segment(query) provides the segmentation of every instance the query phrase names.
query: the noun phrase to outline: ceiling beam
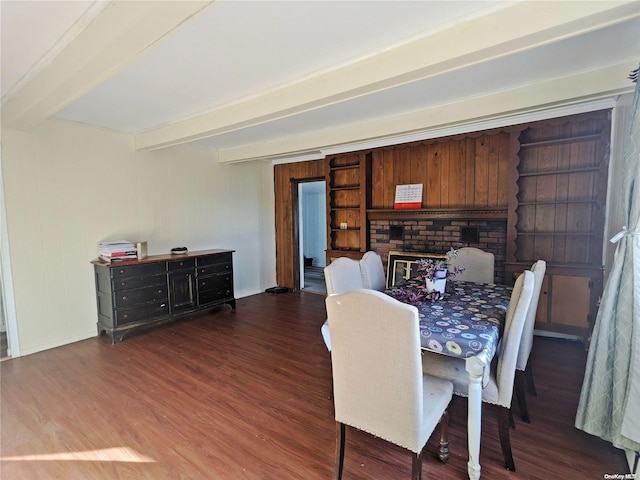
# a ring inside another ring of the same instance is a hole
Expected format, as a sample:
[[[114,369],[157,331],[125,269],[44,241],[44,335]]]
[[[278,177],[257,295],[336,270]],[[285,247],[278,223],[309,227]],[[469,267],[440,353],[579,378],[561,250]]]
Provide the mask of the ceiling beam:
[[[2,126],[26,130],[53,115],[61,109],[125,67],[157,42],[210,5],[214,1],[124,1],[114,0],[101,10],[91,22],[48,64],[16,90],[2,105]]]
[[[317,131],[263,143],[218,150],[219,162],[236,162],[253,160],[294,159],[303,158],[312,153],[321,159],[326,154],[358,150],[500,127],[556,116],[574,114],[581,104],[602,105],[598,101],[633,91],[634,86],[627,76],[637,65],[637,59],[593,71],[581,72],[571,76],[553,79],[479,97],[461,99],[457,101],[395,116],[375,119],[364,122]]]
[[[222,107],[210,112],[139,134],[135,136],[136,148],[153,150],[227,133],[262,124],[431,77],[598,29],[640,16],[640,1],[624,1],[587,2],[543,2],[526,2],[508,3],[500,9],[468,21],[461,21],[446,29],[344,66],[271,91],[242,102]]]

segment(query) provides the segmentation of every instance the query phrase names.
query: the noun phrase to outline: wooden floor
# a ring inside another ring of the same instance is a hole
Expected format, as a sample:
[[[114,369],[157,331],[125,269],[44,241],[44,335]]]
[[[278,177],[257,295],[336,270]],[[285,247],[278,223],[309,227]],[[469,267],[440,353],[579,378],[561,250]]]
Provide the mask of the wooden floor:
[[[200,316],[126,338],[122,344],[114,345],[104,336],[1,363],[1,453],[0,476],[3,480],[32,479],[278,479],[328,479],[332,477],[335,438],[332,402],[327,398],[330,390],[330,359],[319,330],[325,318],[323,295],[295,292],[278,295],[262,294],[238,300],[237,312],[226,310]],[[572,427],[586,357],[580,345],[546,338],[536,338],[533,355],[539,397],[528,397],[532,424],[518,423],[511,436],[517,473],[504,470],[493,410],[484,408],[481,460],[483,479],[602,479],[604,475],[628,472],[623,452]],[[348,430],[344,479],[409,479],[411,460],[404,450],[357,431]],[[466,400],[453,398],[449,434],[451,458],[446,466],[435,459],[436,438],[429,439],[424,463],[425,478],[466,480]]]

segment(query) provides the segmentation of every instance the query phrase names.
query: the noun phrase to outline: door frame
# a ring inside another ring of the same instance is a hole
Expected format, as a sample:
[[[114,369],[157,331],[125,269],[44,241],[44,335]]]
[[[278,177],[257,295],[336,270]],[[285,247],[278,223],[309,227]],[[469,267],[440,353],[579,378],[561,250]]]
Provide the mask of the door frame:
[[[305,183],[320,182],[325,182],[325,199],[326,197],[326,177],[322,176],[302,178],[291,178],[292,188],[292,218],[293,224],[292,233],[293,237],[292,241],[293,251],[293,277],[294,291],[304,289],[304,284],[301,285],[301,260],[300,262],[301,254],[300,243],[302,226],[300,225],[301,221],[300,214],[301,214],[299,189],[301,184]]]

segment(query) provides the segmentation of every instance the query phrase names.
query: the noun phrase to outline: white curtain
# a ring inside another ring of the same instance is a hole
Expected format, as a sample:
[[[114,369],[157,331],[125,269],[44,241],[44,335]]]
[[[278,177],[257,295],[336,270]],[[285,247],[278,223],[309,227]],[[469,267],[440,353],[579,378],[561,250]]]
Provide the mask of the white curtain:
[[[613,239],[617,244],[613,266],[605,287],[593,332],[575,425],[584,431],[609,441],[616,447],[640,452],[640,110],[640,84],[636,84],[630,119],[630,133],[626,143],[621,167],[626,174],[626,180],[623,189],[626,224],[624,230]]]

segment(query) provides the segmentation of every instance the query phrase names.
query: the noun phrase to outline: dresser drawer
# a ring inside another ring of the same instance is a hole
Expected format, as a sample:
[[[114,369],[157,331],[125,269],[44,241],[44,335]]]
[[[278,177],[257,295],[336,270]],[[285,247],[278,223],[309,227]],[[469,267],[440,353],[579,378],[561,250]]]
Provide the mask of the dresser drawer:
[[[168,262],[168,271],[174,271],[186,269],[191,269],[195,268],[196,263],[195,258],[186,258],[181,260],[171,261]]]
[[[162,273],[157,275],[113,278],[113,289],[115,292],[147,286],[157,286],[162,285],[166,286],[167,282],[167,277],[163,267]]]
[[[166,300],[161,302],[158,302],[135,306],[129,308],[115,309],[115,315],[116,325],[119,326],[138,321],[147,320],[151,320],[151,319],[169,314],[169,304]]]
[[[223,264],[217,264],[206,266],[198,266],[197,273],[199,277],[218,274],[222,274],[225,272],[232,272],[232,264],[227,264],[221,263]]]
[[[158,262],[156,263],[152,263],[141,265],[138,264],[134,265],[125,265],[113,267],[110,268],[112,279],[125,278],[135,276],[151,276],[166,272],[166,262]]]
[[[230,264],[232,263],[232,253],[223,253],[221,254],[211,255],[197,258],[197,267],[219,264],[223,263]]]
[[[168,299],[168,291],[166,281],[163,284],[128,290],[119,291],[114,293],[114,303],[116,308],[131,307],[140,304],[158,302],[166,302]]]
[[[215,275],[198,279],[198,304],[204,304],[227,298],[233,297],[233,276],[230,274],[225,274],[221,275]]]

